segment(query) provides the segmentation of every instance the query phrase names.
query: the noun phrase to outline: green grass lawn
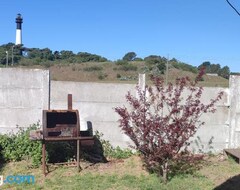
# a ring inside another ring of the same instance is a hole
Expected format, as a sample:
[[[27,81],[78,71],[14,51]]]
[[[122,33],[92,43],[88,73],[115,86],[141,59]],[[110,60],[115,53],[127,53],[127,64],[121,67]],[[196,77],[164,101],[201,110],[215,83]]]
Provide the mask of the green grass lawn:
[[[42,167],[32,169],[31,162],[27,161],[15,162],[8,163],[1,167],[0,174],[4,176],[4,178],[9,175],[33,175],[35,178],[35,184],[12,184],[14,185],[5,184],[0,187],[2,189],[57,189],[62,189],[66,190],[70,189],[99,190],[157,190],[202,190],[211,190],[227,181],[231,182],[227,186],[228,189],[234,189],[235,187],[239,187],[240,181],[238,176],[240,173],[240,165],[230,159],[221,159],[217,156],[207,158],[202,165],[202,168],[193,174],[180,174],[170,177],[169,183],[165,184],[156,175],[147,173],[142,166],[142,163],[138,156],[135,155],[127,159],[113,160],[107,163],[93,164],[81,161],[82,172],[78,173],[75,167],[59,166],[49,166],[50,171],[45,178],[42,173]]]
[[[118,190],[131,189],[153,190],[162,189],[170,190],[183,189],[181,190],[213,189],[214,185],[210,180],[203,176],[177,176],[172,179],[167,185],[163,184],[155,175],[143,176],[126,175],[120,176],[116,174],[96,174],[88,173],[83,175],[75,174],[72,176],[64,176],[60,174],[66,169],[59,169],[58,174],[51,177],[47,177],[44,181],[41,176],[36,176],[36,183],[33,185],[23,184],[25,185],[5,185],[1,187],[4,189],[57,189],[70,189],[101,190],[112,189],[110,190],[120,189]]]

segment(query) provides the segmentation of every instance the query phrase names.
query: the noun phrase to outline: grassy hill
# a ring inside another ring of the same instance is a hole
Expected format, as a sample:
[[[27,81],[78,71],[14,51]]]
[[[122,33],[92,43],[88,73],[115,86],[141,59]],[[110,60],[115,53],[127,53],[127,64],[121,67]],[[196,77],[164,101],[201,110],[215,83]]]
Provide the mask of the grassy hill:
[[[113,62],[96,62],[74,63],[57,63],[51,64],[47,62],[47,63],[43,65],[22,66],[20,67],[41,68],[46,68],[50,70],[51,74],[51,80],[64,81],[96,82],[119,83],[129,83],[136,84],[138,80],[138,73],[146,73],[147,80],[149,80],[149,74],[155,72],[160,76],[166,78],[166,74],[162,74],[161,72],[150,70],[144,61],[133,61],[126,65],[119,65]],[[203,86],[220,87],[228,87],[228,80],[222,77],[218,76],[208,76],[206,75],[202,78],[205,79],[199,83]],[[185,71],[174,67],[169,64],[168,81],[173,82],[177,77],[188,76],[193,80],[197,74],[189,71]]]

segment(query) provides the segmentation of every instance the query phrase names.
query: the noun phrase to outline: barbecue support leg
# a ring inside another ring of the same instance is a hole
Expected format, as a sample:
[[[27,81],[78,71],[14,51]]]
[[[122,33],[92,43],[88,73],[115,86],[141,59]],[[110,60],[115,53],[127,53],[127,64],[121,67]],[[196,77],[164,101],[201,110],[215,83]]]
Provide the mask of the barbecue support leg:
[[[80,155],[80,140],[77,140],[77,171],[80,172],[80,157],[79,159]]]
[[[46,175],[46,145],[44,139],[42,142],[42,161],[43,173],[45,177]]]

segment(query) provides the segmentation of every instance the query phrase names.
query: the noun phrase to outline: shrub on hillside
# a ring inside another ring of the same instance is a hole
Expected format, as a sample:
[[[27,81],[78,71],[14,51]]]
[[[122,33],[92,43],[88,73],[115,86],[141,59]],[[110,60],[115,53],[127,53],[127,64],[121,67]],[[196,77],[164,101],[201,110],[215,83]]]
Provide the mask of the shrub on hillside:
[[[174,62],[173,61],[172,66],[178,69],[180,69],[184,71],[189,71],[193,73],[197,73],[198,71],[197,67],[195,67],[191,65],[185,63],[179,62]]]
[[[118,65],[127,65],[128,63],[128,61],[124,60],[119,60],[115,61],[115,64]]]
[[[118,70],[129,71],[137,71],[138,68],[136,68],[138,67],[132,64],[128,64],[126,65],[121,65],[118,69]]]
[[[100,66],[91,66],[89,67],[85,67],[83,70],[88,72],[97,71],[103,70],[104,69]]]
[[[98,55],[85,52],[79,52],[79,54],[78,52],[76,56],[75,56],[77,60],[77,62],[103,62],[108,61],[107,59]]]

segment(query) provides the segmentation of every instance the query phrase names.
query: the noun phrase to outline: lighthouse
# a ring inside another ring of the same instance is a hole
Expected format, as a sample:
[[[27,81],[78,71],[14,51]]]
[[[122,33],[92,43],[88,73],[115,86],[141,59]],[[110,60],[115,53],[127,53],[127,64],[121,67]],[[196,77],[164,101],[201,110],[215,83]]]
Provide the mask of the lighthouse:
[[[16,21],[17,26],[16,31],[16,41],[15,45],[22,45],[22,27],[23,19],[21,15],[22,14],[17,14]]]

